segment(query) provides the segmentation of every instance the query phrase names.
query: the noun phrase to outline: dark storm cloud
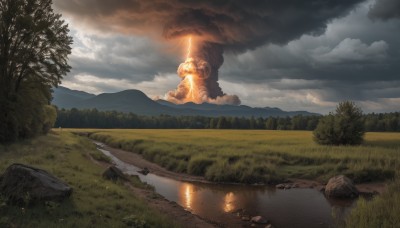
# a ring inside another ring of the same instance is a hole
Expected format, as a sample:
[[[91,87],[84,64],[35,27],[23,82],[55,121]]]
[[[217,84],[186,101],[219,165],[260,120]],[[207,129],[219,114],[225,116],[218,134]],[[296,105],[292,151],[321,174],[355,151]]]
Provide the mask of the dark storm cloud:
[[[233,1],[223,0],[217,1],[211,0],[205,1],[183,0],[151,0],[147,1],[123,0],[81,0],[65,1],[57,0],[56,7],[65,13],[70,14],[75,19],[101,29],[130,34],[142,34],[153,35],[158,33],[166,39],[172,39],[186,37],[190,35],[195,37],[197,44],[194,58],[206,61],[211,68],[211,73],[204,81],[204,93],[212,99],[225,96],[218,82],[219,78],[218,73],[220,67],[224,61],[223,54],[224,50],[236,53],[255,48],[267,43],[273,43],[284,44],[307,33],[319,34],[323,32],[328,21],[339,16],[346,14],[351,8],[363,0],[327,0],[323,1],[317,0],[302,1],[294,0],[269,0]],[[236,96],[235,104],[240,101]]]
[[[400,18],[400,1],[398,0],[377,0],[376,2],[369,12],[369,16],[374,19],[376,18],[386,20],[394,18]]]
[[[306,33],[320,33],[324,31],[327,22],[332,19],[345,14],[356,4],[363,0],[327,0],[323,1],[317,0],[300,1],[296,0],[257,0],[245,1],[211,0],[205,1],[183,0],[150,0],[146,1],[130,0],[55,0],[55,6],[63,12],[72,16],[81,22],[104,29],[126,33],[141,34],[151,34],[158,33],[168,39],[191,35],[195,35],[207,41],[223,45],[225,50],[240,51],[257,47],[268,42],[284,44]]]
[[[88,47],[88,52],[93,54],[91,58],[75,53],[70,57],[74,70],[73,74],[88,74],[104,79],[102,86],[91,82],[85,82],[103,92],[111,91],[103,85],[108,85],[108,79],[125,79],[133,84],[115,84],[112,91],[130,88],[138,88],[149,94],[160,95],[173,88],[178,79],[173,78],[182,52],[161,53],[154,45],[164,43],[159,42],[192,33],[202,37],[209,42],[216,42],[225,49],[224,62],[220,70],[221,84],[226,93],[239,95],[244,104],[255,106],[277,106],[287,110],[305,109],[318,112],[332,111],[337,101],[348,99],[368,103],[365,110],[376,111],[400,111],[399,100],[400,80],[400,39],[399,0],[367,0],[360,4],[355,1],[233,1],[167,1],[55,0],[55,6],[71,23],[71,28],[78,30],[82,33],[99,31],[100,37],[106,34],[105,38],[93,38],[94,42],[104,45],[100,49]],[[135,83],[149,83],[153,86],[164,85],[150,90],[145,86],[134,87]],[[151,36],[155,43],[144,38],[147,42],[137,41],[138,36]],[[156,77],[167,81],[157,82]],[[68,81],[74,77],[65,77]],[[74,35],[75,44],[78,38]]]

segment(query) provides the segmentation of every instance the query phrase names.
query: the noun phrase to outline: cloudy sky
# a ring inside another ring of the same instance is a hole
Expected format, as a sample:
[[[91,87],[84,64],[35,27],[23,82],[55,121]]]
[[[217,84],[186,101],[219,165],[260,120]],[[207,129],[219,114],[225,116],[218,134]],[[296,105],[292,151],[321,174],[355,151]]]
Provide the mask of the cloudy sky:
[[[196,34],[204,40],[219,44],[223,49],[224,62],[219,71],[219,84],[224,93],[238,96],[244,105],[263,107],[278,107],[284,110],[304,110],[322,113],[331,112],[340,100],[352,100],[361,106],[365,112],[381,112],[400,111],[400,0],[324,0],[296,1],[292,0],[246,1],[222,1],[160,0],[137,1],[133,0],[55,0],[54,8],[61,13],[69,25],[74,41],[70,62],[73,69],[63,80],[62,86],[92,93],[115,92],[128,89],[137,89],[143,91],[151,98],[162,97],[169,91],[174,90],[181,80],[176,73],[177,67],[185,58],[186,44],[182,38],[190,34]]]

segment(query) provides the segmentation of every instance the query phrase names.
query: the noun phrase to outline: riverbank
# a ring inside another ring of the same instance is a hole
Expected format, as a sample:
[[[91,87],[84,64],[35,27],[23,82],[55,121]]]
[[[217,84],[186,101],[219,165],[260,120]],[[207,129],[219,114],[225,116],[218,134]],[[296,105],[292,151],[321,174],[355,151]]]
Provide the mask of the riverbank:
[[[203,220],[187,211],[175,203],[170,202],[161,197],[149,186],[132,177],[129,183],[113,182],[102,179],[102,173],[108,165],[103,161],[92,160],[88,155],[101,154],[92,142],[85,138],[80,137],[67,132],[63,132],[39,137],[10,145],[0,147],[0,170],[1,174],[12,163],[21,163],[44,169],[61,179],[73,188],[73,193],[71,197],[61,203],[51,203],[19,206],[8,203],[0,196],[0,227],[129,227],[133,225],[140,227],[187,227],[187,224],[191,224],[195,227],[215,227],[216,225]]]
[[[155,163],[149,161],[145,159],[142,155],[119,149],[111,147],[103,143],[101,143],[103,149],[107,150],[113,155],[122,161],[140,168],[143,169],[147,168],[150,172],[156,175],[173,179],[180,181],[193,182],[205,183],[210,184],[220,184],[218,183],[206,180],[204,177],[191,175],[185,173],[181,173],[173,172]],[[326,183],[316,180],[312,180],[296,178],[289,178],[286,182],[281,184],[296,188],[314,188],[319,190],[323,188]],[[372,183],[367,183],[355,184],[358,191],[364,194],[381,194],[386,191],[388,186],[388,182],[370,182]]]
[[[88,135],[92,139],[103,142],[112,147],[139,154],[146,160],[159,165],[169,171],[203,177],[207,181],[222,183],[262,184],[278,184],[290,179],[298,179],[315,180],[325,184],[331,177],[342,174],[347,176],[356,183],[382,182],[393,179],[400,167],[400,141],[398,140],[400,133],[367,133],[364,144],[360,146],[328,146],[318,145],[312,141],[312,132],[298,131],[214,130],[154,130],[94,129],[71,129],[70,131]]]

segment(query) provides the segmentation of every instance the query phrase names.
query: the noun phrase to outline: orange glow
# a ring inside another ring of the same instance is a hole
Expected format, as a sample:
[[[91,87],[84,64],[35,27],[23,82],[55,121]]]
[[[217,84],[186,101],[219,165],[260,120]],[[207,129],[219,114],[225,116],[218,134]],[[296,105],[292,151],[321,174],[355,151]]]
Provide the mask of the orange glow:
[[[183,201],[186,209],[190,210],[192,209],[193,195],[193,186],[190,184],[185,183],[185,184],[182,185],[183,187],[184,196]]]
[[[235,198],[235,197],[234,193],[230,192],[226,194],[224,198],[224,202],[223,209],[225,212],[230,212],[235,209],[234,204],[233,205]]]
[[[201,76],[201,71],[198,60],[192,57],[193,40],[192,37],[189,37],[187,43],[188,48],[187,49],[187,53],[185,62],[181,64],[178,70],[178,74],[183,79],[182,84],[186,90],[185,96],[182,100],[183,103],[190,102],[198,103],[202,103],[203,101],[200,95],[201,85],[201,80],[199,80]]]
[[[187,58],[186,56],[187,60],[190,56],[191,57],[192,42],[192,37],[189,37],[188,44]]]
[[[207,87],[207,80],[210,76],[211,70],[210,64],[204,60],[198,57],[196,50],[196,45],[195,38],[189,37],[187,39],[187,49],[186,58],[184,62],[179,65],[177,72],[178,76],[182,79],[177,89],[168,93],[168,97],[167,100],[180,104],[190,102],[196,103],[198,104],[209,101],[209,95]]]
[[[189,87],[189,91],[188,93],[190,98],[194,100],[195,99],[194,88],[194,84],[193,75],[189,75],[187,76],[186,77],[187,81],[188,79]]]

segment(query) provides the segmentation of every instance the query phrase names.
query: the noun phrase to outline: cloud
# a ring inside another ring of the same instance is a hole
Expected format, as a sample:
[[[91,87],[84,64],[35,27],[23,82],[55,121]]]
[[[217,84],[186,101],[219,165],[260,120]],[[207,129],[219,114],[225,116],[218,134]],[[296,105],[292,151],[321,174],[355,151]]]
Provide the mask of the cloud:
[[[342,41],[335,47],[331,49],[327,47],[320,47],[316,49],[313,55],[314,60],[318,62],[330,64],[344,64],[363,63],[367,63],[369,64],[377,62],[379,63],[383,61],[387,58],[387,54],[388,44],[384,41],[375,41],[369,46],[361,41],[360,39],[355,39],[347,38]]]
[[[175,72],[176,62],[178,62],[178,56],[169,54],[171,50],[159,43],[155,43],[148,39],[142,37],[132,36],[115,35],[111,37],[101,37],[94,34],[85,34],[84,31],[77,30],[73,30],[74,43],[70,60],[70,64],[72,67],[72,74],[75,75],[83,74],[96,75],[97,77],[106,78],[126,79],[136,82],[152,80],[153,77],[162,71]]]
[[[377,0],[375,4],[371,7],[371,9],[368,14],[371,18],[376,19],[381,19],[386,20],[395,18],[399,19],[400,17],[400,1],[396,0]]]
[[[236,39],[229,40],[224,44],[229,51],[224,52],[225,61],[219,72],[220,84],[228,94],[237,94],[244,105],[259,106],[274,106],[289,110],[306,110],[326,113],[333,110],[338,101],[350,99],[362,105],[365,112],[399,111],[400,84],[400,20],[393,16],[393,20],[372,16],[374,9],[379,5],[394,9],[381,0],[368,0],[348,7],[342,12],[307,31],[302,27],[297,31],[282,34],[282,40],[277,36],[260,43],[257,36],[248,40],[240,36]],[[159,41],[164,38],[162,33],[167,20],[157,26],[158,21],[143,21],[137,25],[131,22],[139,19],[127,14],[134,5],[125,8],[124,1],[101,1],[98,7],[95,0],[80,1],[76,0],[69,1],[57,0],[56,5],[63,14],[69,18],[75,41],[70,63],[73,67],[71,74],[63,81],[83,90],[101,92],[113,92],[133,88],[140,89],[151,96],[162,95],[176,86],[180,79],[176,74],[176,68],[182,60],[184,50],[178,40],[169,40],[165,43]],[[298,4],[308,6],[307,1],[286,2],[270,1],[281,6],[269,15],[275,15],[274,22],[288,20],[291,10],[295,12],[293,17],[298,19],[301,14],[310,14],[310,9],[290,7]],[[173,0],[166,3],[165,9],[152,12],[168,15],[169,6],[178,1]],[[89,75],[99,78],[102,82],[79,80]],[[228,12],[234,16],[235,8],[232,4],[232,9],[222,10],[221,16]],[[246,47],[229,45],[243,39]],[[215,7],[222,7],[226,1],[214,1]],[[138,1],[145,9],[146,1]],[[202,5],[201,1],[196,1],[193,6]],[[92,11],[87,10],[92,3]],[[105,81],[112,78],[117,81]]]
[[[242,51],[255,48],[266,43],[275,43],[284,44],[307,33],[317,34],[323,32],[329,20],[344,15],[362,0],[327,0],[322,2],[318,0],[299,1],[293,0],[254,0],[250,1],[210,0],[200,1],[188,0],[151,0],[143,1],[121,0],[73,0],[69,1],[61,0],[55,0],[55,7],[62,12],[81,24],[108,32],[112,31],[127,34],[155,36],[162,36],[167,39],[179,38],[191,35],[206,41],[223,45],[225,50]]]

